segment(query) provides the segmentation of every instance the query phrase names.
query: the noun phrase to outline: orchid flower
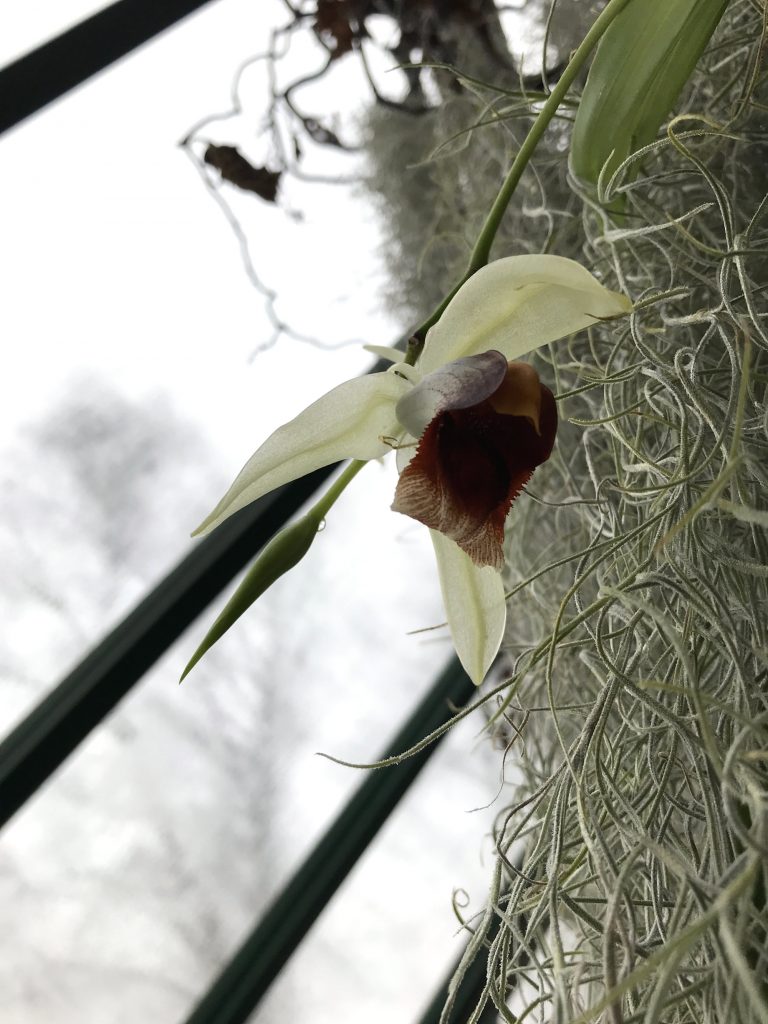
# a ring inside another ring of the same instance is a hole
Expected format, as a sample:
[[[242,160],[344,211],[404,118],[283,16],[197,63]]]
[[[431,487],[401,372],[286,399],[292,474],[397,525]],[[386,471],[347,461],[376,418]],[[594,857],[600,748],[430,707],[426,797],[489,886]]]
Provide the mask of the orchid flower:
[[[402,362],[402,353],[394,349],[372,349],[393,361],[391,368],[342,383],[274,432],[251,457],[222,499],[194,533],[206,534],[233,513],[277,487],[339,460],[375,460],[397,448],[400,477],[392,507],[430,527],[447,618],[455,649],[468,675],[479,685],[499,650],[505,628],[506,604],[502,578],[504,525],[508,510],[535,467],[550,456],[557,423],[555,400],[532,367],[515,361],[532,350],[604,319],[626,314],[632,306],[625,296],[604,288],[581,264],[551,254],[502,258],[480,269],[459,289],[429,332],[415,367]]]

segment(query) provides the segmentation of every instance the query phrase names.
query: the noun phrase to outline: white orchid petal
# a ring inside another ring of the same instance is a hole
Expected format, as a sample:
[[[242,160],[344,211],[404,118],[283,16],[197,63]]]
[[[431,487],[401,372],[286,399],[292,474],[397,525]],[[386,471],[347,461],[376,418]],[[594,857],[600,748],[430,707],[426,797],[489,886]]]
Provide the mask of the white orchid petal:
[[[491,567],[478,567],[470,559],[452,540],[435,531],[430,530],[436,556],[443,599],[455,649],[459,658],[467,673],[476,685],[480,684],[498,652],[503,637],[506,619],[505,592],[500,574]]]
[[[573,260],[553,255],[518,255],[497,260],[480,269],[459,290],[447,307],[437,324],[430,329],[418,368],[424,375],[449,361],[493,349],[498,350],[512,361],[542,345],[573,333],[595,323],[597,319],[625,314],[631,310],[631,301],[625,296],[606,289],[583,267]]]
[[[456,360],[438,368],[421,379],[397,404],[396,413],[399,422],[414,436],[419,437],[438,413],[450,409],[461,409],[476,405],[489,397],[501,385],[507,371],[507,358],[498,351],[487,351],[476,355]]]
[[[362,346],[364,350],[378,357],[386,360],[392,363],[397,363],[402,361],[405,354],[402,350],[387,346],[381,346],[373,344],[366,344]]]
[[[367,460],[380,457],[390,451],[390,446],[381,441],[381,437],[396,437],[402,432],[395,415],[396,403],[411,385],[396,374],[382,372],[346,381],[310,405],[295,418],[277,429],[251,457],[220,502],[193,534],[207,533],[236,511],[279,486],[340,460],[349,458]]]

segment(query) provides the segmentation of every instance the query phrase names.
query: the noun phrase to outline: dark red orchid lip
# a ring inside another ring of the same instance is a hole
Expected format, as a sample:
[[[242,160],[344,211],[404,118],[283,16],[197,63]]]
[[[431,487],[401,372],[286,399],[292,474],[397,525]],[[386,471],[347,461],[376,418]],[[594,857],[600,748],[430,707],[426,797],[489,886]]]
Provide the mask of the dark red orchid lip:
[[[505,521],[511,505],[537,466],[548,459],[554,446],[557,424],[556,404],[551,391],[541,383],[535,370],[527,364],[510,362],[503,379],[484,400],[463,408],[460,396],[438,412],[425,428],[414,456],[400,476],[392,508],[453,539],[478,566],[491,566],[500,571],[504,565],[503,541]]]

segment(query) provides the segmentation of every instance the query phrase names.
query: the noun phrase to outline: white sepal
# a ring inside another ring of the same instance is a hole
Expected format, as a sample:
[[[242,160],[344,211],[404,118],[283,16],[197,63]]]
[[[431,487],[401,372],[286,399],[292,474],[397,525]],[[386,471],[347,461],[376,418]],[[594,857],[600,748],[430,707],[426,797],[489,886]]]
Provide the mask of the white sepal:
[[[392,449],[380,438],[397,436],[402,432],[395,415],[395,404],[411,386],[403,377],[384,371],[345,382],[310,405],[292,420],[277,429],[251,457],[219,503],[192,535],[197,535],[209,532],[237,510],[278,487],[322,467],[344,459],[368,460],[381,457]]]
[[[430,530],[436,557],[442,594],[454,646],[461,663],[474,683],[479,686],[497,654],[503,638],[506,619],[505,593],[501,575],[492,567],[479,567],[450,539],[435,531]]]
[[[497,260],[480,269],[457,292],[438,321],[428,333],[423,354],[417,365],[422,374],[427,374],[445,363],[492,349],[502,352],[508,360],[514,360],[542,345],[576,332],[604,318],[628,313],[632,307],[628,297],[605,288],[581,264],[567,258],[547,254],[513,256]]]

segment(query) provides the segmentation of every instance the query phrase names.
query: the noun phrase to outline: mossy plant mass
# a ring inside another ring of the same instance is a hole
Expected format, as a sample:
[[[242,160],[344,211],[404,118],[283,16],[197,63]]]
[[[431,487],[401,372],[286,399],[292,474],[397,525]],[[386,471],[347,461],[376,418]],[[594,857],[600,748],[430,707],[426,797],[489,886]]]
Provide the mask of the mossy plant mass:
[[[730,2],[680,93],[649,136],[627,138],[625,117],[613,142],[603,103],[598,144],[581,152],[602,153],[600,165],[561,159],[572,141],[570,120],[553,125],[520,187],[497,244],[551,251],[580,260],[610,288],[630,294],[636,309],[629,321],[595,328],[537,352],[534,363],[557,396],[561,425],[555,455],[539,472],[508,524],[508,670],[493,707],[493,725],[510,749],[505,761],[513,795],[496,821],[497,860],[487,909],[468,923],[475,929],[468,956],[488,957],[487,998],[506,1019],[684,1024],[768,1021],[768,916],[765,899],[768,864],[768,336],[766,332],[768,108],[761,54],[766,29],[763,3]],[[499,111],[517,118],[524,100],[507,94],[493,98]],[[628,113],[637,97],[622,96],[619,70],[617,106]]]

